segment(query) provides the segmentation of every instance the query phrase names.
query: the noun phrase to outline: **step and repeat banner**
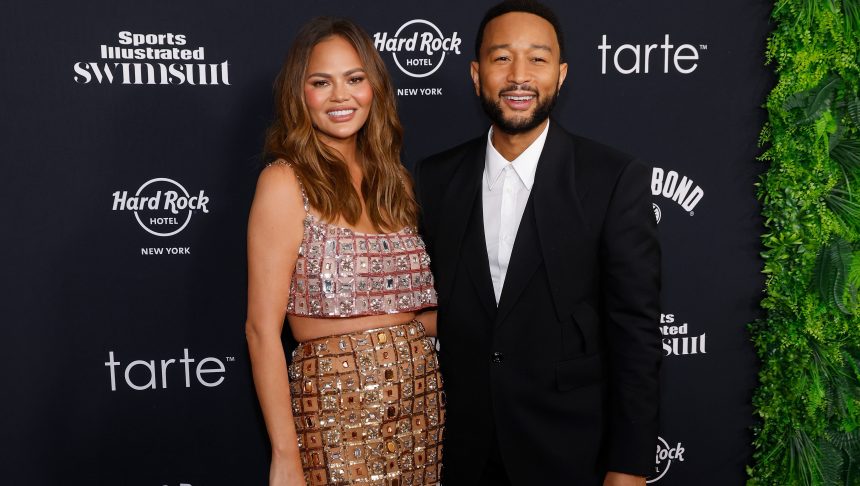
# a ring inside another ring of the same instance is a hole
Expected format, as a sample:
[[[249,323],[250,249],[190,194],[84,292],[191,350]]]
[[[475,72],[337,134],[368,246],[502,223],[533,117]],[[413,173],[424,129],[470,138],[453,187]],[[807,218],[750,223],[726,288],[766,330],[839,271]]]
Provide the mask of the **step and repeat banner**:
[[[473,93],[468,71],[477,25],[491,1],[344,1],[51,2],[15,0],[2,6],[0,37],[0,138],[3,150],[0,178],[3,346],[2,453],[0,457],[0,483],[19,485],[86,485],[197,486],[266,484],[269,446],[253,389],[244,334],[246,277],[245,250],[246,220],[260,163],[263,134],[272,117],[272,83],[298,26],[320,14],[351,16],[369,32],[394,78],[407,139],[402,160],[409,168],[419,159],[480,134],[489,126]],[[562,20],[571,67],[554,116],[564,127],[643,158],[653,165],[651,190],[664,253],[664,298],[659,326],[663,335],[662,424],[650,483],[662,485],[742,485],[751,452],[752,395],[757,367],[745,326],[757,317],[763,281],[758,253],[761,223],[753,186],[762,169],[756,140],[765,116],[760,107],[773,79],[763,64],[770,4],[749,1],[699,2],[651,1],[564,2],[548,1]]]

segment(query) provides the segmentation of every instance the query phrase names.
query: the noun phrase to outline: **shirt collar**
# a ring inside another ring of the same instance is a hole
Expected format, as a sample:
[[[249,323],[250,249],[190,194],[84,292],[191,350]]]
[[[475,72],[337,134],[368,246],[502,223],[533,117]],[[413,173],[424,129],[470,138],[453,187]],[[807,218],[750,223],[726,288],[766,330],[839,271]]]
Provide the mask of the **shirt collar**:
[[[485,169],[487,188],[492,191],[499,180],[506,166],[511,166],[529,192],[533,185],[538,161],[546,140],[550,122],[548,121],[544,130],[517,158],[509,162],[496,150],[492,143],[493,128],[491,127],[488,133],[485,161]]]

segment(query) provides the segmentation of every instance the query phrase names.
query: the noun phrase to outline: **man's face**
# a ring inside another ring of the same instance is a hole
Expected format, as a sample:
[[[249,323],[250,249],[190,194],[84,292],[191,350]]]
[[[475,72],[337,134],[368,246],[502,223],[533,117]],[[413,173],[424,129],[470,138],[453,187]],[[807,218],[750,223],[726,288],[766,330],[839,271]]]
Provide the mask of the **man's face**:
[[[560,48],[553,25],[537,15],[520,12],[513,12],[496,17],[486,25],[482,42],[479,59],[471,63],[471,73],[476,92],[481,99],[482,105],[494,124],[503,131],[510,134],[527,132],[542,124],[549,116],[567,72],[567,63],[560,63]]]

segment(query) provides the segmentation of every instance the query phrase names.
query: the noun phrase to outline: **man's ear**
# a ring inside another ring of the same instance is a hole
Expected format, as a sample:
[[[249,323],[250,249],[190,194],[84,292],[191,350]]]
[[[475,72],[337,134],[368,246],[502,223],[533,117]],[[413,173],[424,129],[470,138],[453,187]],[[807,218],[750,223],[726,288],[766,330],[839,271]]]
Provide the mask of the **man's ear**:
[[[470,74],[473,81],[475,92],[477,96],[481,96],[480,89],[479,66],[479,61],[471,61],[470,66]]]
[[[560,65],[560,69],[558,83],[558,89],[561,89],[561,87],[567,75],[568,65],[567,63],[561,63]]]

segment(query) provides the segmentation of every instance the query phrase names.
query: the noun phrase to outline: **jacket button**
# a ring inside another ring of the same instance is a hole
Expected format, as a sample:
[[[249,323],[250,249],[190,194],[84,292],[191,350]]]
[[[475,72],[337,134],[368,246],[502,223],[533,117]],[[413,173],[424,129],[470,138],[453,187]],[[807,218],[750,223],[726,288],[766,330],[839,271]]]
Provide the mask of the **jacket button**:
[[[497,351],[492,353],[491,358],[491,362],[497,364],[502,362],[504,357],[503,353]]]

